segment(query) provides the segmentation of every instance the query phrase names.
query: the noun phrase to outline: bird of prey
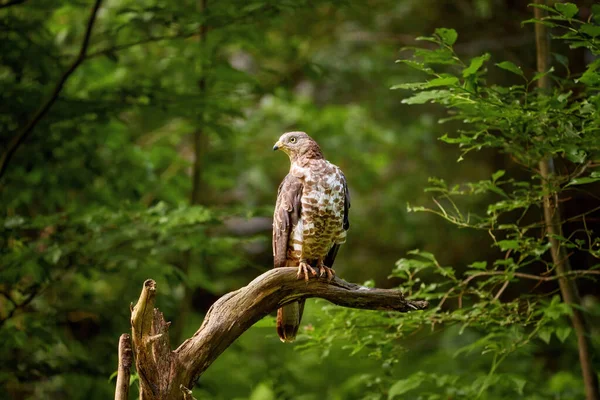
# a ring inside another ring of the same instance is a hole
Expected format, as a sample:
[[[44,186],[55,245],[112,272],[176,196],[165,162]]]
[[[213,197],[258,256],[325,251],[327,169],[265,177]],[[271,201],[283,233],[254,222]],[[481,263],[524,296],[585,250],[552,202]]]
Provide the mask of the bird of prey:
[[[340,168],[327,161],[324,157],[318,145],[310,136],[303,132],[289,132],[282,135],[274,146],[272,150],[282,150],[289,156],[291,164],[289,173],[280,184],[274,213],[273,238],[274,267],[298,267],[297,275],[299,279],[303,278],[308,282],[310,276],[327,277],[330,281],[334,276],[333,263],[340,246],[346,239],[346,232],[349,228],[348,216],[350,205],[350,197],[345,177]],[[282,342],[290,342],[295,339],[303,312],[304,299],[281,307],[277,313],[277,332]]]

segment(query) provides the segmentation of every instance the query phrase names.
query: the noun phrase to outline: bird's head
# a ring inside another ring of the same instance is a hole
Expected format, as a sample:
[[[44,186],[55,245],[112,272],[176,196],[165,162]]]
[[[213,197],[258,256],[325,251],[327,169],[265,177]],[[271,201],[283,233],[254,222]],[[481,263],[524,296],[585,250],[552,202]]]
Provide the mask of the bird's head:
[[[283,150],[289,157],[292,162],[302,157],[311,158],[324,158],[317,143],[308,135],[304,132],[287,132],[282,135],[273,147],[273,150]]]

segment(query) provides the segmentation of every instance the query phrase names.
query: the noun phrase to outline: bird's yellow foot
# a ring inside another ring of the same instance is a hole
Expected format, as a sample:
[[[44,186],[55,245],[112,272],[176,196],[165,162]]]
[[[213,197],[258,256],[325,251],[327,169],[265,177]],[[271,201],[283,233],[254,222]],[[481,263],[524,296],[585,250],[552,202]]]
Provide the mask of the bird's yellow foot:
[[[328,281],[330,281],[334,278],[335,274],[335,270],[326,266],[325,265],[322,260],[319,260],[317,267],[319,270],[319,277],[324,277],[322,276],[326,275]]]
[[[299,278],[300,279],[303,275],[306,282],[308,282],[309,278],[309,273],[316,277],[317,273],[307,262],[301,261],[298,267],[297,278]]]

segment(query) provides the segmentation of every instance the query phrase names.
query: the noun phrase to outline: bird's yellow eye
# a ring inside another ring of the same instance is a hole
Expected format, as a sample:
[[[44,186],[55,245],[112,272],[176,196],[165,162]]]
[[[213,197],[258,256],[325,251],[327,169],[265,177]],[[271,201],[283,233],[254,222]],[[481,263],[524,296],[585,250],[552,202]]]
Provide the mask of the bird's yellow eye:
[[[294,143],[296,142],[296,138],[295,137],[291,137],[289,140],[290,143]]]

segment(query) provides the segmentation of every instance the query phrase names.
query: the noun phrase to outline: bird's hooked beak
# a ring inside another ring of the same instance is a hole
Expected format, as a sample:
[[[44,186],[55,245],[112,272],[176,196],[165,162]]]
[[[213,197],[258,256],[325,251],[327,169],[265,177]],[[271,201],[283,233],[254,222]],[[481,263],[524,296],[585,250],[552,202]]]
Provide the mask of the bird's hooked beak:
[[[273,151],[275,151],[281,148],[282,146],[281,142],[279,141],[277,141],[273,147]]]

